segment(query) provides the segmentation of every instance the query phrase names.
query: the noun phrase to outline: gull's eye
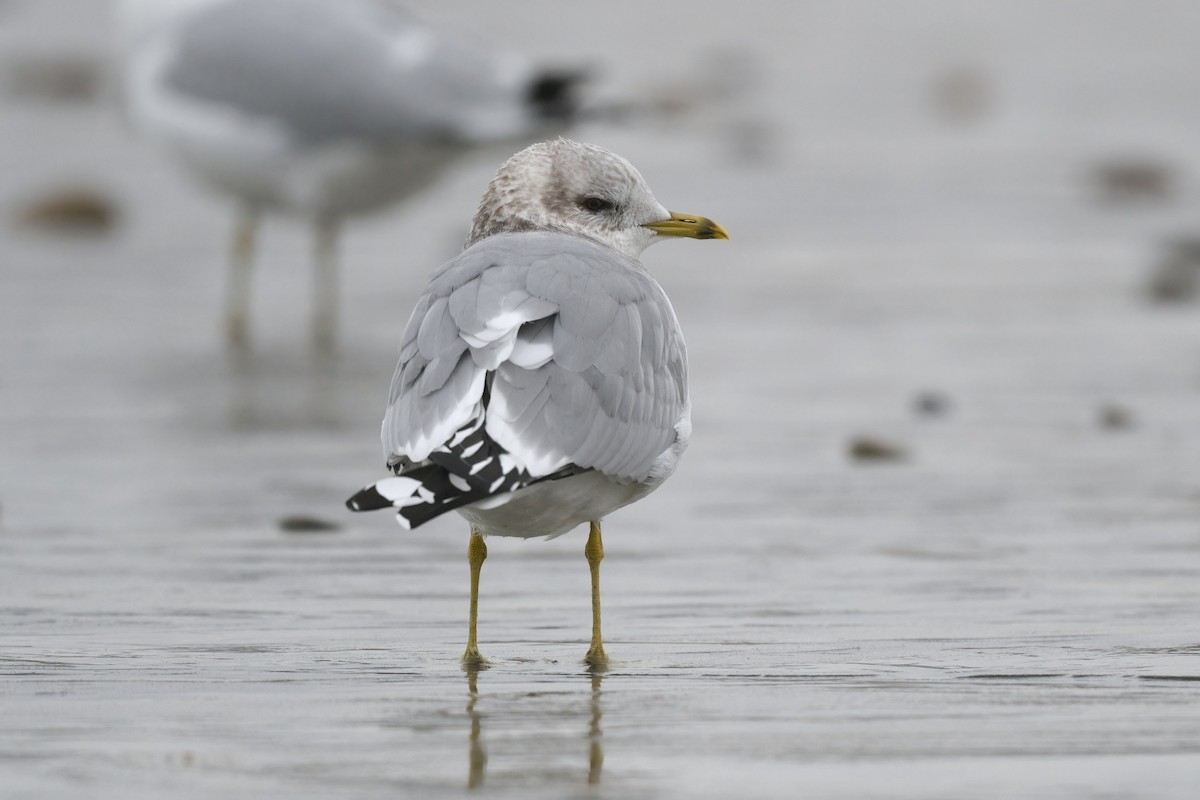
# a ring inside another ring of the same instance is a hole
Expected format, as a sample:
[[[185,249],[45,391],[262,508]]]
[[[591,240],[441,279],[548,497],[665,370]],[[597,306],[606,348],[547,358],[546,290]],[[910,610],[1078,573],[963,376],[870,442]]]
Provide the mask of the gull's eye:
[[[589,212],[596,213],[613,209],[615,207],[612,202],[603,198],[595,196],[588,196],[580,199],[580,206],[585,210]]]

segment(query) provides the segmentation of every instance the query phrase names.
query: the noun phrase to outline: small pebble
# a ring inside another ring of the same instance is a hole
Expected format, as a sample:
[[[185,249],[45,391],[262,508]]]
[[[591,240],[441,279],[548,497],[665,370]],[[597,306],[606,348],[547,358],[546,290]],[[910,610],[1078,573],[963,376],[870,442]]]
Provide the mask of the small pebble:
[[[928,417],[938,417],[943,416],[950,411],[950,400],[946,395],[933,391],[925,391],[917,394],[913,401],[913,408],[918,415]]]
[[[1160,303],[1183,303],[1197,300],[1200,296],[1200,238],[1187,237],[1174,240],[1167,244],[1165,253],[1151,275],[1147,288],[1150,299]]]
[[[343,528],[340,524],[306,515],[292,515],[281,518],[278,522],[280,529],[287,532],[302,533],[316,533],[337,532]]]
[[[1126,408],[1115,405],[1106,405],[1100,408],[1098,417],[1099,423],[1102,428],[1110,430],[1125,430],[1133,427],[1133,418],[1131,412]]]
[[[2,65],[8,95],[19,99],[47,101],[59,103],[74,103],[89,102],[99,97],[103,84],[103,68],[99,59],[68,55],[38,55],[13,58]]]
[[[29,204],[16,215],[20,226],[47,231],[94,234],[109,232],[117,223],[120,214],[115,203],[102,193],[89,189],[69,189],[50,194]]]
[[[940,117],[948,122],[960,124],[976,122],[985,117],[991,110],[994,104],[994,93],[991,82],[986,74],[980,69],[965,65],[958,65],[945,70],[934,79],[931,89],[933,104]]]
[[[852,459],[858,461],[882,461],[895,462],[905,460],[908,453],[900,446],[874,437],[866,436],[860,436],[851,440],[849,448],[849,454]]]
[[[1174,173],[1170,166],[1151,159],[1129,157],[1113,159],[1095,166],[1092,171],[1100,199],[1107,202],[1127,203],[1134,202],[1160,202],[1169,199],[1173,192]]]

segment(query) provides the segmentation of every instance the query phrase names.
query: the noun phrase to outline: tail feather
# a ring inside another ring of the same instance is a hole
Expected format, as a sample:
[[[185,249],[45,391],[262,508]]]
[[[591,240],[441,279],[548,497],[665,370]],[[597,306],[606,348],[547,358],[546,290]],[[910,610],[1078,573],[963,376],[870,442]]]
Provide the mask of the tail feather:
[[[535,478],[497,490],[490,487],[473,486],[437,464],[430,463],[395,477],[383,479],[362,489],[346,502],[348,509],[358,512],[392,508],[396,509],[398,523],[405,529],[414,529],[440,515],[467,505],[493,498],[503,503],[512,492],[541,481],[559,479],[579,472],[578,468],[570,466],[545,477]]]
[[[578,69],[546,70],[536,75],[527,87],[526,100],[542,120],[567,123],[574,121],[578,114],[580,104],[578,96],[579,86],[589,80],[590,76],[586,71]]]
[[[413,529],[446,512],[493,497],[501,504],[507,495],[540,481],[557,479],[579,471],[573,464],[547,476],[535,477],[516,463],[502,447],[488,436],[484,424],[484,416],[480,415],[460,428],[449,442],[433,451],[427,461],[417,465],[402,459],[393,465],[397,475],[379,481],[359,491],[345,503],[353,511],[368,511],[395,507],[399,524],[406,529]]]
[[[347,500],[346,506],[353,511],[369,511],[395,507],[399,524],[406,529],[413,529],[444,513],[487,497],[489,493],[484,489],[472,488],[435,464],[429,464],[399,476],[386,478],[364,488]]]

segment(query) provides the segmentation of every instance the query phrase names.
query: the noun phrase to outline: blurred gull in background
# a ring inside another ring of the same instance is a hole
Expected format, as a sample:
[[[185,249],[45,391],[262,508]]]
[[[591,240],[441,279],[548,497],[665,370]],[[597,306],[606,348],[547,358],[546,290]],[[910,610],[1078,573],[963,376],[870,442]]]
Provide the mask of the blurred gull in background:
[[[264,211],[284,212],[310,221],[314,229],[315,280],[312,329],[315,345],[326,349],[335,342],[338,292],[336,242],[342,220],[401,201],[431,184],[456,160],[483,144],[503,142],[505,147],[553,132],[575,114],[574,89],[582,73],[542,71],[516,55],[499,53],[460,33],[430,28],[388,0],[122,0],[118,6],[127,112],[136,127],[168,148],[193,174],[237,200],[226,314],[226,331],[230,344],[242,347],[248,340],[249,276],[257,227]]]

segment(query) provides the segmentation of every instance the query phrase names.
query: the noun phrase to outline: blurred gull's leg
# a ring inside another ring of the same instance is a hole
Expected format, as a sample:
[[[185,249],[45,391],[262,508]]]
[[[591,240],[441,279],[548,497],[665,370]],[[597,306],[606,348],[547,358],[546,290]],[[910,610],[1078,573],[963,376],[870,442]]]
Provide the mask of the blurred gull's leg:
[[[337,244],[340,222],[333,218],[323,218],[315,222],[315,242],[314,253],[316,273],[314,287],[312,333],[315,348],[320,351],[331,351],[336,341],[339,299],[338,294],[338,263]]]
[[[260,209],[248,204],[238,206],[235,218],[228,283],[225,320],[227,342],[232,348],[243,349],[248,343],[248,326],[250,283],[250,271],[253,263],[257,230],[260,218]]]

